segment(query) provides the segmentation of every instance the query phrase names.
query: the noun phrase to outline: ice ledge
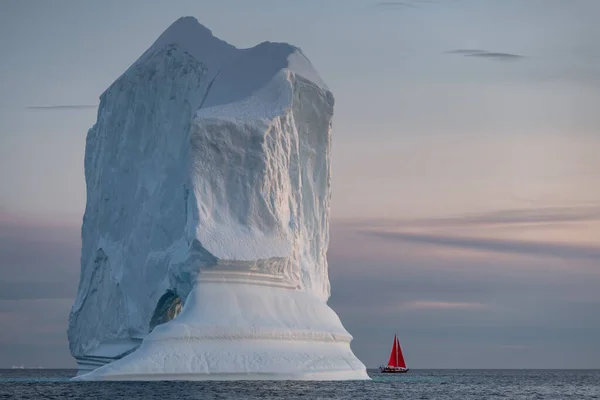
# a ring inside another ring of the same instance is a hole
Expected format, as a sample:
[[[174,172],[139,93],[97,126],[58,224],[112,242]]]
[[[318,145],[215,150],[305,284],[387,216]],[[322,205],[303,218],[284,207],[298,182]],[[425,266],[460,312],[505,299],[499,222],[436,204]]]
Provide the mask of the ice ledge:
[[[198,285],[204,285],[216,283],[239,284],[253,284],[262,286],[277,287],[291,289],[298,289],[298,285],[285,279],[281,275],[277,275],[250,269],[242,269],[234,267],[228,267],[217,266],[219,267],[208,269],[202,269],[199,274]]]

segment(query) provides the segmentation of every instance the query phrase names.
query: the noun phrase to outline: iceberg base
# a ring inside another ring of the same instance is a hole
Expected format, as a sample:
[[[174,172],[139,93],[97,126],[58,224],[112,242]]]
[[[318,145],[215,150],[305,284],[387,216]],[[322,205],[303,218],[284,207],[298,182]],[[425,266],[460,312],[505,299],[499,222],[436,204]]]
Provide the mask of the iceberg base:
[[[76,376],[74,380],[359,380],[369,379],[364,364],[357,359],[350,348],[351,337],[344,328],[335,312],[322,300],[305,291],[301,291],[272,275],[251,272],[219,270],[201,273],[195,286],[189,295],[182,311],[174,320],[156,327],[142,342],[141,346],[130,354],[90,372]]]

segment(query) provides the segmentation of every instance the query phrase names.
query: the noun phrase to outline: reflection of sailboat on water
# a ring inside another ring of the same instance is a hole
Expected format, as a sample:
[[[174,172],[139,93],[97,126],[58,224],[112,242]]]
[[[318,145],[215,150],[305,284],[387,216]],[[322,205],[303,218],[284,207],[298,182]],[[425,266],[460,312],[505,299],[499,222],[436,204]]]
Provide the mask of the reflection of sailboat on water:
[[[389,361],[387,366],[382,366],[379,368],[381,373],[405,373],[409,370],[406,366],[399,341],[395,334],[394,341],[392,350]]]

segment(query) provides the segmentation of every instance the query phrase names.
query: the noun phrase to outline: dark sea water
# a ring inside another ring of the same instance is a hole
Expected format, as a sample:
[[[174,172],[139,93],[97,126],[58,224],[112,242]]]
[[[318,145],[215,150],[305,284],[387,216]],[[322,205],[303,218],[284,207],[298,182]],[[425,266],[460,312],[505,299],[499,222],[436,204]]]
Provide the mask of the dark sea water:
[[[158,399],[162,400],[193,399],[317,399],[474,399],[600,399],[600,370],[411,370],[408,374],[392,375],[382,375],[373,370],[369,371],[373,381],[319,382],[263,381],[205,382],[68,382],[76,371],[70,370],[0,370],[0,399]]]

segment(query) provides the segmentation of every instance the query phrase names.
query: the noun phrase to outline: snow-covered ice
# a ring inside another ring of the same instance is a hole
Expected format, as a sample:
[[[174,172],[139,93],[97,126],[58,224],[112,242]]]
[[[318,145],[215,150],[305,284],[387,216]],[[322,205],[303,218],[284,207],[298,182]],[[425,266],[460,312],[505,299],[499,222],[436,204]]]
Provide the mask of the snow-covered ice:
[[[331,127],[334,97],[300,49],[287,44],[266,42],[249,49],[238,49],[216,38],[192,16],[179,19],[102,95],[96,124],[88,132],[85,159],[87,201],[82,230],[82,268],[78,294],[71,313],[68,332],[71,351],[78,362],[81,374],[75,379],[145,379],[368,379],[365,367],[350,350],[351,337],[328,304],[329,288],[326,254],[329,238]]]

